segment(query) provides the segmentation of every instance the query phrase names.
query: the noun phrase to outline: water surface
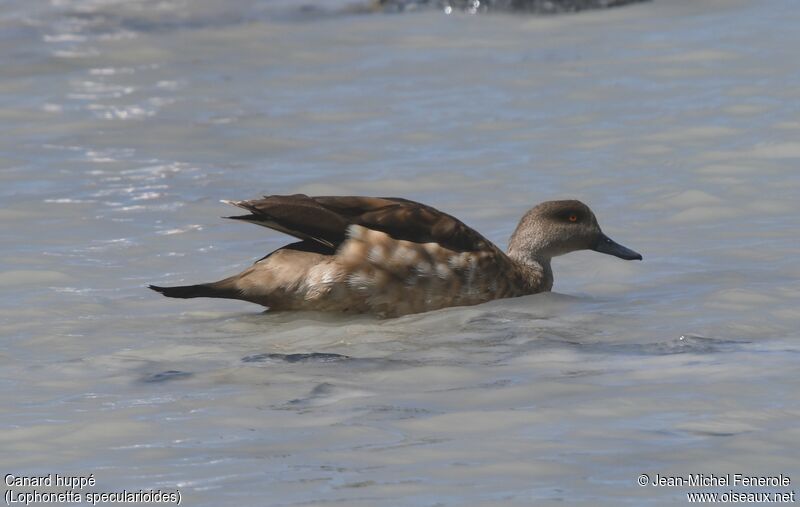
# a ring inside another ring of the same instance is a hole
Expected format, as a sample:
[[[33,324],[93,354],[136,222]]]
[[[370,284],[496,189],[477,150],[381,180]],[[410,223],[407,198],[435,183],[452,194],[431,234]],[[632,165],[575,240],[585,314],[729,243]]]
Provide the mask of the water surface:
[[[798,474],[800,243],[800,70],[798,59],[800,13],[792,0],[668,0],[565,16],[447,15],[433,11],[395,15],[338,15],[338,4],[300,13],[286,2],[229,1],[7,0],[0,9],[0,179],[0,288],[0,447],[4,474],[96,474],[98,491],[146,488],[180,490],[187,505],[671,505],[685,503],[686,488],[638,487],[640,473]],[[389,320],[309,314],[270,315],[247,303],[213,300],[169,301],[145,289],[146,284],[196,283],[229,276],[288,240],[277,233],[219,218],[232,212],[219,199],[292,193],[396,195],[423,201],[460,217],[503,247],[521,214],[537,201],[576,197],[591,205],[608,235],[645,255],[641,264],[583,251],[556,260],[554,293]]]

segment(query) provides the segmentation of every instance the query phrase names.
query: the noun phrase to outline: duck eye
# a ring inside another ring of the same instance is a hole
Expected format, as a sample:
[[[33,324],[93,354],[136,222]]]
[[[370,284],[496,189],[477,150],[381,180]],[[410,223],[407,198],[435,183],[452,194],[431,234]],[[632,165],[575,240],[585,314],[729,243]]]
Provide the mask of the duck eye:
[[[579,219],[578,218],[576,214],[571,214],[568,218],[569,221],[571,222],[575,222]]]

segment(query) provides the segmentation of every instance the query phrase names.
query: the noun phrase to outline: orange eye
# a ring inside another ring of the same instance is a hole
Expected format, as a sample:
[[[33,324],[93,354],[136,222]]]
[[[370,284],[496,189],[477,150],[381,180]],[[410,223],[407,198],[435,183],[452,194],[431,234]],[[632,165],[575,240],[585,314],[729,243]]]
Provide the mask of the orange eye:
[[[573,214],[574,215],[570,215],[568,219],[569,219],[570,222],[576,222],[578,218],[577,215]]]

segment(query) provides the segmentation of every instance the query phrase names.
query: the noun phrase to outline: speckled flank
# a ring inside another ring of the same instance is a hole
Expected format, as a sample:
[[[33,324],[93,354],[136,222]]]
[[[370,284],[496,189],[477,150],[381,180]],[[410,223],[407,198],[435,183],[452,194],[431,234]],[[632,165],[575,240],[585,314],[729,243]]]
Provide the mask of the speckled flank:
[[[417,243],[395,239],[384,233],[353,224],[348,231],[348,237],[337,256],[337,261],[346,275],[346,282],[351,298],[360,300],[373,313],[389,316],[420,312],[449,306],[475,304],[502,296],[498,286],[493,286],[492,280],[496,274],[496,266],[490,252],[457,252],[443,247],[436,243]]]
[[[384,233],[353,224],[348,230],[348,237],[334,256],[288,250],[280,250],[251,267],[236,283],[245,299],[279,310],[309,309],[327,311],[372,313],[383,316],[395,316],[432,310],[450,306],[473,305],[493,299],[518,296],[533,291],[521,276],[507,276],[516,269],[500,251],[457,252],[433,243],[418,243],[395,239]]]

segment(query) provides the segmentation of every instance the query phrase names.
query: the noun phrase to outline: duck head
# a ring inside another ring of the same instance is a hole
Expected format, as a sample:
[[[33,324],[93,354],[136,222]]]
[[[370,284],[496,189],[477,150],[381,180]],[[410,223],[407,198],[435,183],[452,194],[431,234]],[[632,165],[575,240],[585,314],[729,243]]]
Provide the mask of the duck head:
[[[579,250],[592,250],[611,255],[627,260],[642,260],[642,255],[613,241],[603,233],[594,214],[588,206],[578,200],[560,200],[541,203],[527,212],[520,221],[509,242],[508,255],[522,262],[531,261],[548,263],[552,257]]]

